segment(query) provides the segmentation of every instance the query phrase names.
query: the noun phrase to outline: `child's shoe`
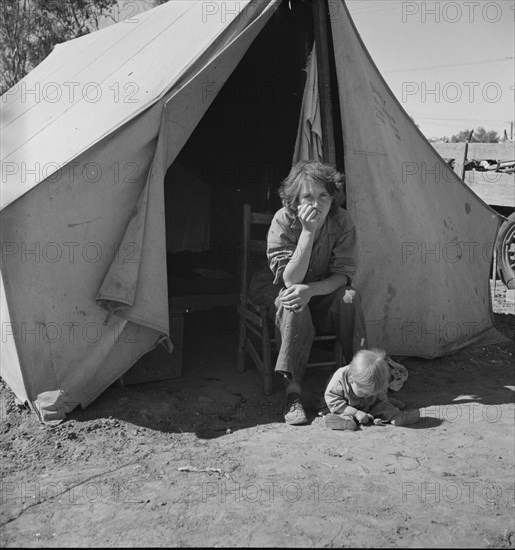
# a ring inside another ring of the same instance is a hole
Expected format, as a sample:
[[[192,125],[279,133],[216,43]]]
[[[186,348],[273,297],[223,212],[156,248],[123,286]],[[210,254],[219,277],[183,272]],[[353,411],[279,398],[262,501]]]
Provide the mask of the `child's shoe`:
[[[391,423],[396,426],[404,426],[413,424],[417,423],[420,419],[420,412],[419,408],[414,410],[402,411],[392,418]]]
[[[358,429],[357,423],[355,421],[351,416],[331,413],[325,416],[325,423],[328,428],[335,430],[341,430],[354,431]]]
[[[402,409],[405,407],[405,403],[403,401],[396,399],[392,397],[387,397],[388,402],[398,409]]]

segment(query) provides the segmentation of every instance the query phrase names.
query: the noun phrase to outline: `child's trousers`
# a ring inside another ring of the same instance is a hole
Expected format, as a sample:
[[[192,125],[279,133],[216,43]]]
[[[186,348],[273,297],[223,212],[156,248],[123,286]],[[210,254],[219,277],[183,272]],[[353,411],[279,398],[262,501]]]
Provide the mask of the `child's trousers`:
[[[335,333],[341,344],[346,364],[350,363],[354,354],[359,350],[367,347],[366,338],[366,328],[359,295],[351,286],[338,288],[333,294],[313,297],[301,312],[297,312],[284,308],[280,299],[285,289],[281,290],[275,301],[275,315],[276,335],[279,347],[279,353],[275,369],[278,372],[284,373],[295,382],[300,384],[303,378],[315,334]]]

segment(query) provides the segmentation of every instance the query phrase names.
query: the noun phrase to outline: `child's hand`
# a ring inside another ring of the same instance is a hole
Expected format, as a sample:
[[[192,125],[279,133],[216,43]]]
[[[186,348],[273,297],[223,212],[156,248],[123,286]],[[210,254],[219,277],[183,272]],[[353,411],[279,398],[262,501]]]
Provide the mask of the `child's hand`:
[[[369,414],[362,411],[357,411],[356,415],[355,413],[355,418],[360,424],[365,425],[369,423],[374,421],[374,420],[373,416]]]

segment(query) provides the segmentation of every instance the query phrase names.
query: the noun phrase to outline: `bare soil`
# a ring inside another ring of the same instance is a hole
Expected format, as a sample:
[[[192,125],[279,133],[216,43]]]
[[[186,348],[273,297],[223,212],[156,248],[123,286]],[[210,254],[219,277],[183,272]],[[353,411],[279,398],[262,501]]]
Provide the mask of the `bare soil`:
[[[498,329],[511,341],[486,347],[476,346],[438,360],[404,359],[410,380],[394,397],[422,410],[422,421],[411,427],[368,427],[355,432],[331,432],[313,411],[308,426],[292,427],[282,423],[283,398],[279,379],[273,396],[264,397],[258,372],[249,367],[243,375],[235,373],[236,319],[233,311],[226,308],[187,318],[183,376],[170,381],[128,386],[114,385],[86,410],[75,410],[63,424],[53,428],[40,425],[35,415],[16,406],[10,389],[1,386],[1,547],[128,546],[480,547],[515,548],[513,375],[515,319],[514,306],[504,301],[504,286],[496,289],[495,314]],[[306,405],[313,405],[328,373],[310,377],[311,390],[306,395]]]

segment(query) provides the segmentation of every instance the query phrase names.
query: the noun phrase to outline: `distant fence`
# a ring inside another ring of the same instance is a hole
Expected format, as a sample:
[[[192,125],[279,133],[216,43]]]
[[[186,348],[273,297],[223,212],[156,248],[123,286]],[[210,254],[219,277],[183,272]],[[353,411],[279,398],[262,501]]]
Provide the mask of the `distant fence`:
[[[492,164],[489,170],[481,171],[473,169],[465,171],[464,181],[483,201],[492,206],[501,206],[515,208],[515,174],[505,173],[492,169]],[[515,162],[515,142],[507,143],[469,143],[466,158],[465,157],[465,143],[432,143],[435,150],[447,161],[453,159],[456,173],[461,177],[462,166],[470,161],[497,161],[498,163]]]

